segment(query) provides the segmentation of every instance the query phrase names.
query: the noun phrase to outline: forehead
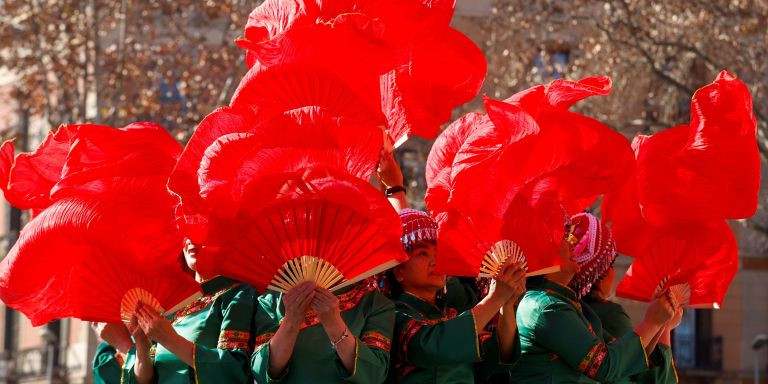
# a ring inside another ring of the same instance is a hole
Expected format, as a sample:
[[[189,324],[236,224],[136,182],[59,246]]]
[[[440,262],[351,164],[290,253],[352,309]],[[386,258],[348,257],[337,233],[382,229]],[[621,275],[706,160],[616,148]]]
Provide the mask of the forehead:
[[[436,242],[433,240],[424,240],[416,243],[411,247],[410,251],[426,250],[435,249],[436,247]]]

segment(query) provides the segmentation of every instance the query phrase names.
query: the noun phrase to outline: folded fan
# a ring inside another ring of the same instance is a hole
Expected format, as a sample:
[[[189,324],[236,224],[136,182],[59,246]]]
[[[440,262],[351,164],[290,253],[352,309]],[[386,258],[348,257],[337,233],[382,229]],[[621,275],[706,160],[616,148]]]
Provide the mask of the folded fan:
[[[400,231],[399,218],[386,199],[370,184],[340,170],[308,163],[303,167],[296,167],[283,173],[257,178],[251,183],[242,185],[239,211],[234,219],[211,216],[211,234],[206,241],[206,264],[200,267],[210,269],[210,273],[221,274],[251,283],[258,289],[287,290],[303,281],[310,280],[327,289],[336,290],[392,267],[406,258],[399,241]],[[275,156],[266,161],[288,164],[290,160]]]
[[[729,285],[738,270],[738,254],[736,240],[727,224],[723,222],[714,227],[702,230],[695,234],[687,234],[681,237],[666,233],[659,233],[646,249],[646,253],[634,261],[617,288],[617,296],[647,302],[662,289],[670,289],[681,305],[691,308],[720,308],[722,304]]]
[[[25,196],[14,192],[15,186],[33,184],[50,203],[22,230],[18,242],[0,265],[0,297],[7,305],[24,313],[37,325],[59,318],[74,317],[86,320],[116,322],[130,317],[138,300],[161,312],[174,310],[200,295],[199,285],[179,264],[183,238],[175,225],[173,211],[175,200],[165,188],[165,182],[182,148],[162,127],[148,123],[135,123],[122,129],[93,125],[64,126],[50,136],[33,155],[21,154],[14,161],[11,146],[4,144],[3,170],[2,179],[18,181],[8,185],[7,195]],[[48,176],[45,183],[38,183],[36,169],[60,169],[59,176]],[[57,151],[48,150],[56,143]]]

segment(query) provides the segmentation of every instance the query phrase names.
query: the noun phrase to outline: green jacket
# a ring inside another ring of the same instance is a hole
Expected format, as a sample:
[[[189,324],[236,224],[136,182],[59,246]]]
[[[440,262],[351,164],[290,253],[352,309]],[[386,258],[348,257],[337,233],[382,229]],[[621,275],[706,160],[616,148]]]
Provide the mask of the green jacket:
[[[115,348],[103,341],[97,348],[96,352],[93,359],[92,364],[93,375],[95,384],[120,384],[121,372],[121,362],[119,359]]]
[[[604,330],[614,337],[620,337],[632,332],[633,328],[631,320],[629,316],[619,304],[600,298],[597,294],[590,292],[582,299],[597,315],[601,321]],[[678,383],[678,378],[674,363],[672,351],[670,347],[666,345],[658,344],[649,357],[651,367],[646,371],[630,378],[621,379],[613,383],[661,383],[674,384]]]
[[[179,311],[169,316],[175,330],[182,336],[196,345],[193,353],[194,367],[190,367],[176,356],[160,345],[153,347],[154,352],[155,382],[161,384],[251,383],[250,369],[248,364],[253,341],[251,331],[256,299],[255,291],[251,286],[223,277],[217,277],[202,284],[203,296]],[[134,366],[137,359],[133,349],[127,356],[122,371],[122,383],[135,383]]]
[[[342,311],[341,316],[353,336],[357,337],[357,353],[353,372],[348,372],[333,349],[325,331],[312,310],[307,315],[298,336],[291,359],[286,370],[280,378],[273,378],[268,375],[269,361],[269,341],[277,330],[285,314],[285,310],[282,301],[282,294],[270,291],[259,297],[259,309],[256,316],[256,349],[251,360],[251,369],[256,383],[336,383],[345,382],[366,384],[383,382],[387,375],[395,313],[393,303],[379,292],[372,280],[367,280],[337,293]]]
[[[522,356],[512,375],[514,383],[587,383],[610,382],[645,371],[648,367],[648,359],[639,336],[633,331],[610,343],[605,341],[600,320],[594,312],[580,303],[574,291],[569,288],[540,277],[531,281],[517,311],[517,321],[522,347]]]
[[[394,367],[390,380],[405,383],[474,383],[477,372],[478,381],[487,382],[492,376],[496,381],[501,375],[508,380],[509,372],[520,355],[519,338],[515,350],[517,355],[512,361],[500,362],[499,342],[495,332],[485,332],[477,329],[474,316],[470,309],[460,313],[455,309],[450,307],[443,309],[408,293],[403,293],[395,299],[397,312],[395,332],[398,337],[395,343]]]

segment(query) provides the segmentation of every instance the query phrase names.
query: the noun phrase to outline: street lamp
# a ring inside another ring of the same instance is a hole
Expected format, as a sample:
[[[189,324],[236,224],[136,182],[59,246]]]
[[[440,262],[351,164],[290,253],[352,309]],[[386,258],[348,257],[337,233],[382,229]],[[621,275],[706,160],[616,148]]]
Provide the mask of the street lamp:
[[[758,334],[753,340],[752,344],[752,348],[754,352],[754,379],[755,384],[759,384],[760,380],[759,350],[765,346],[768,341],[768,334]]]

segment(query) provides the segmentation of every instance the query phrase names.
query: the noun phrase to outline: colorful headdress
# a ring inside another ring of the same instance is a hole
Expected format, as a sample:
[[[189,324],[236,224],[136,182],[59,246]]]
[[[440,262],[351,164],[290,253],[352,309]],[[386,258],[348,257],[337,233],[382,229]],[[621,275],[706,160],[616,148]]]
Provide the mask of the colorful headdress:
[[[403,231],[401,240],[404,247],[407,250],[411,249],[417,242],[428,240],[437,241],[438,224],[425,212],[407,208],[400,211],[399,214],[402,224]]]
[[[617,253],[610,229],[594,216],[588,213],[580,213],[571,218],[574,227],[573,234],[578,240],[573,251],[573,260],[579,265],[580,270],[571,281],[570,285],[580,297],[586,295],[590,290],[593,284],[603,278],[615,260]]]

